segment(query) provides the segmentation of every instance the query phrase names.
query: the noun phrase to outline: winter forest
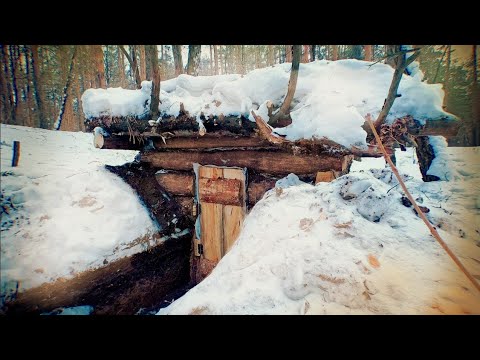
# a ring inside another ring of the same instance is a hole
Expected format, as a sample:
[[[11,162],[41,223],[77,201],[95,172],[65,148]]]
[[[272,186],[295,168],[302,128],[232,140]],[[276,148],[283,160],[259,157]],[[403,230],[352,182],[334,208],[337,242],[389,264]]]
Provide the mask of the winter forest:
[[[291,315],[480,314],[480,103],[478,45],[0,45],[0,138],[1,168],[0,219],[0,315],[247,315],[286,314]]]
[[[1,123],[52,129],[58,117],[63,117],[61,130],[72,131],[84,130],[84,118],[80,104],[80,97],[87,88],[121,87],[127,89],[140,88],[143,80],[152,80],[152,63],[158,63],[160,83],[184,73],[194,75],[245,74],[253,70],[292,61],[291,45],[163,45],[156,46],[134,45],[1,45],[2,66],[1,73]],[[457,136],[449,141],[450,145],[465,146],[480,146],[480,131],[478,103],[472,101],[478,96],[478,75],[477,46],[436,45],[424,47],[418,60],[425,75],[423,81],[430,83],[441,83],[445,92],[444,108],[460,117],[463,121]],[[389,47],[384,45],[302,45],[301,63],[324,59],[328,60],[355,59],[370,61],[382,61],[388,55]]]

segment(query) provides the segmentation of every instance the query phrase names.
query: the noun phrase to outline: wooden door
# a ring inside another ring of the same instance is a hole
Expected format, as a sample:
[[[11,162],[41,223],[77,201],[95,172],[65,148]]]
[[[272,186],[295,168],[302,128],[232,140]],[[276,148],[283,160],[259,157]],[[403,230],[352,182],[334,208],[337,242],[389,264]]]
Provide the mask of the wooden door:
[[[204,258],[215,263],[219,261],[230,249],[239,235],[246,212],[246,188],[245,184],[246,180],[244,169],[238,168],[230,168],[210,166],[199,166],[198,173],[198,191],[200,207],[200,217],[201,241],[203,248],[203,254]]]

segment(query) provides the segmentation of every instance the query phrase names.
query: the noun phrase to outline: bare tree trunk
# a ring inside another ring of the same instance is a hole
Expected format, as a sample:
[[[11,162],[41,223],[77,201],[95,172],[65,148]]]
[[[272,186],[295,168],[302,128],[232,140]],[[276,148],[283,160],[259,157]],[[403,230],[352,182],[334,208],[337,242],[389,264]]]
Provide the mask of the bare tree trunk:
[[[268,45],[268,65],[271,66],[274,64],[274,52],[273,45]]]
[[[213,46],[214,54],[214,74],[217,75],[218,75],[218,52],[217,45],[215,45]]]
[[[210,55],[209,59],[210,75],[213,75],[214,73],[213,69],[214,65],[213,54],[213,45],[209,45]]]
[[[373,61],[373,45],[364,45],[365,56],[365,60],[368,61]]]
[[[404,54],[400,54],[394,57],[393,62],[396,66],[390,87],[389,92],[378,118],[374,124],[378,131],[382,124],[386,119],[389,112],[394,102],[397,97],[397,92],[403,73],[409,64],[411,64],[419,55],[421,51],[417,51],[406,60]]]
[[[141,81],[139,72],[136,60],[134,48],[133,47],[132,56],[131,58],[130,56],[123,46],[124,45],[118,45],[119,49],[120,49],[127,59],[127,61],[128,61],[133,74],[134,75],[137,88],[140,89],[141,87]]]
[[[95,87],[98,88],[106,88],[105,73],[104,63],[104,59],[102,47],[101,45],[92,45],[93,49],[93,53],[95,65]]]
[[[12,105],[13,103],[12,116],[12,123],[16,124],[17,122],[18,109],[19,101],[19,96],[18,94],[17,83],[15,65],[15,45],[10,45],[9,48],[9,65],[10,69],[11,81],[13,93],[13,100]]]
[[[448,45],[447,48],[446,70],[444,80],[444,89],[445,93],[444,100],[444,109],[447,110],[450,102],[449,94],[450,78],[451,54],[451,45]]]
[[[334,61],[338,60],[338,45],[332,45],[332,60]]]
[[[316,45],[310,45],[310,58],[312,62],[316,60]]]
[[[7,125],[12,122],[12,116],[14,116],[12,112],[13,108],[12,90],[11,85],[10,79],[11,79],[9,72],[9,64],[8,53],[5,45],[0,45],[1,56],[2,62],[2,69],[1,73],[2,81],[2,103],[4,107],[4,121]]]
[[[352,56],[354,59],[361,60],[362,58],[362,46],[360,45],[352,45]]]
[[[150,111],[151,119],[156,120],[159,116],[159,104],[160,82],[160,76],[158,60],[158,54],[157,45],[146,45],[146,51],[149,61],[152,74],[152,88],[150,106]]]
[[[146,62],[145,45],[139,45],[140,59],[140,78],[142,81],[147,79],[146,70]]]
[[[74,72],[73,70],[74,70],[75,59],[77,51],[77,46],[74,46],[73,52],[68,72],[67,80],[63,90],[63,96],[59,114],[55,124],[54,125],[54,129],[56,130],[60,130],[65,111],[65,106],[66,106],[71,85]]]
[[[29,84],[33,84],[32,76],[31,55],[30,46],[26,45],[28,46],[24,46],[25,64],[26,86],[26,94],[27,112],[26,114],[28,118],[28,126],[34,127],[38,127],[38,123],[37,118],[33,118],[31,113],[33,108],[33,92],[32,88]]]
[[[181,45],[172,45],[172,49],[173,53],[175,70],[175,76],[177,76],[183,73],[183,68],[182,53],[182,49]]]
[[[189,45],[188,61],[187,66],[187,74],[197,76],[198,74],[198,70],[200,62],[201,49],[201,45]]]
[[[472,45],[472,64],[473,68],[472,97],[472,105],[473,127],[473,137],[472,146],[480,146],[480,94],[478,85],[477,60],[477,45]]]
[[[32,51],[32,77],[35,96],[36,103],[37,107],[37,115],[39,126],[44,129],[48,128],[48,125],[44,106],[44,102],[43,85],[41,75],[39,68],[38,45],[32,45],[31,49]]]
[[[309,45],[303,45],[303,50],[302,63],[308,63],[309,61],[309,51],[310,53]]]
[[[279,110],[268,122],[271,126],[275,127],[279,125],[286,125],[289,121],[291,124],[291,119],[285,119],[289,118],[290,108],[295,93],[298,76],[299,68],[302,52],[302,45],[293,45],[293,53],[292,66],[291,70],[287,93],[283,102]]]
[[[121,51],[119,47],[118,48],[118,61],[119,77],[120,85],[123,89],[126,86],[125,81],[125,69],[123,52]]]
[[[292,45],[286,45],[286,62],[292,62],[292,53],[293,49]]]

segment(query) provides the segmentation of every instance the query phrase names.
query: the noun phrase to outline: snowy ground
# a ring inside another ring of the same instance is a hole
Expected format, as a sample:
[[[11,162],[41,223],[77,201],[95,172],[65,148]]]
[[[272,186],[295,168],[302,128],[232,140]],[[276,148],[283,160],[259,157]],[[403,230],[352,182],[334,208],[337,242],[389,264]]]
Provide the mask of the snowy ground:
[[[154,241],[152,235],[159,229],[131,188],[119,178],[103,168],[103,164],[118,165],[134,160],[137,151],[100,150],[93,147],[93,135],[84,133],[60,132],[17,126],[1,125],[1,130],[1,294],[3,302],[18,285],[20,291],[63,277],[68,278],[83,270],[99,267],[111,261],[143,250],[147,246],[146,241]],[[11,168],[12,143],[15,139],[21,142],[21,153],[18,167]]]
[[[384,159],[366,159],[353,164],[351,173],[331,183],[321,183],[315,186],[299,182],[291,175],[266,194],[255,206],[247,217],[241,234],[235,245],[206,279],[168,307],[160,310],[158,314],[459,314],[480,313],[480,294],[457,267],[431,235],[425,225],[412,209],[402,205],[400,186],[391,171],[384,168]],[[431,209],[427,216],[454,252],[476,278],[480,280],[480,148],[444,148],[442,154],[443,173],[448,173],[448,181],[422,183],[413,152],[397,152],[397,162],[409,189],[419,204]]]
[[[348,147],[352,145],[365,146],[366,133],[362,128],[364,117],[370,112],[375,118],[381,110],[392,79],[394,69],[386,64],[347,59],[336,61],[320,60],[300,65],[297,85],[291,113],[292,124],[284,128],[275,129],[278,133],[283,134],[290,140],[315,137],[326,137]],[[291,67],[290,62],[254,70],[243,76],[237,74],[212,76],[193,76],[182,74],[176,78],[161,82],[159,109],[162,115],[178,116],[181,102],[190,114],[199,120],[201,115],[244,115],[252,121],[251,109],[256,110],[266,121],[268,118],[266,102],[271,101],[276,107],[281,104],[286,93]],[[411,76],[403,75],[398,92],[402,96],[396,99],[387,119],[387,122],[409,114],[419,121],[453,116],[443,111],[442,107],[444,94],[441,84],[430,84],[421,81],[423,76],[417,66]],[[87,117],[97,117],[102,115],[123,116],[131,115],[142,116],[148,113],[152,82],[144,81],[140,90],[126,90],[119,88],[97,89],[87,89],[82,96],[83,111]]]

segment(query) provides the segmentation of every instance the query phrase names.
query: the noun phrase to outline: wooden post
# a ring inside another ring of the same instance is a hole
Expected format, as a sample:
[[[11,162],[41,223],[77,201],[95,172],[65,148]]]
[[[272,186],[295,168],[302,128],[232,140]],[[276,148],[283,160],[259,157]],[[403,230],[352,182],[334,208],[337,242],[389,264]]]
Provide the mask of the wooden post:
[[[19,159],[20,155],[20,142],[18,141],[14,141],[13,144],[13,152],[12,163],[12,167],[14,167],[18,166]]]

